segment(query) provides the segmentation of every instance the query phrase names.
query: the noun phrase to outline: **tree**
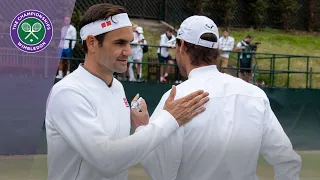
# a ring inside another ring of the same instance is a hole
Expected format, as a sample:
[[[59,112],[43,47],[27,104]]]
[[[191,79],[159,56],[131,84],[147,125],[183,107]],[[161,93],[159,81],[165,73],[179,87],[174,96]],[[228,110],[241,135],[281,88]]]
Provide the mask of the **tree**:
[[[234,14],[236,6],[237,5],[236,0],[211,0],[207,1],[206,2],[206,9],[205,14],[213,19],[218,23],[223,22],[224,26],[229,27],[233,18],[234,18]]]
[[[308,30],[309,32],[313,32],[315,30],[316,26],[317,25],[318,25],[320,21],[319,22],[320,15],[319,10],[320,12],[320,2],[317,0],[308,0]]]
[[[248,18],[253,25],[257,28],[260,29],[260,28],[264,22],[267,10],[269,8],[269,4],[264,0],[258,0],[254,2],[252,2],[249,4],[250,14],[248,14]]]
[[[288,32],[289,30],[289,20],[294,21],[294,19],[290,19],[291,14],[295,12],[301,7],[297,0],[272,0],[272,8],[276,10],[277,14],[275,14],[276,16],[278,15],[285,31]]]
[[[203,15],[204,13],[204,8],[208,0],[187,0],[187,5],[186,3],[185,11],[188,13],[186,14],[193,15]]]

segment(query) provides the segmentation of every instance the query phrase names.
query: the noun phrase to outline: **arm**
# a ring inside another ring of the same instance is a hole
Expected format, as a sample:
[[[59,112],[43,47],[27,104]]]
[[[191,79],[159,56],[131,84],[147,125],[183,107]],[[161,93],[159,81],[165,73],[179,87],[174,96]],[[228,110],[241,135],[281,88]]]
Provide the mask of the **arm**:
[[[130,43],[137,44],[139,43],[139,37],[135,35],[137,34],[134,33],[134,40]]]
[[[74,49],[76,42],[77,36],[77,32],[75,28],[73,28],[72,35],[71,39],[73,39],[72,44],[72,49]]]
[[[221,38],[219,38],[218,41],[219,47],[218,45],[219,49],[220,50],[224,49],[223,48],[221,40]]]
[[[100,124],[97,119],[94,105],[86,95],[78,90],[71,88],[62,88],[58,92],[52,93],[48,105],[47,113],[56,129],[77,153],[97,170],[107,178],[112,177],[126,170],[130,167],[138,163],[161,142],[171,134],[175,130],[179,127],[174,118],[166,111],[162,111],[160,116],[155,120],[149,124],[142,130],[132,135],[122,139],[116,140],[111,140],[108,134],[102,129]]]
[[[180,128],[162,143],[153,151],[145,158],[143,159],[141,163],[143,167],[152,180],[172,180],[176,179],[176,178],[182,157],[183,139],[184,135],[183,134],[183,128]],[[160,115],[166,98],[162,98],[162,99],[155,110],[150,119],[150,123],[151,122],[155,121]]]
[[[147,40],[146,42],[145,38],[143,34],[141,34],[142,39],[141,37],[142,41],[143,39],[142,44],[146,45],[147,44]]]
[[[275,180],[299,180],[299,174],[301,167],[301,157],[293,150],[292,145],[289,139],[285,133],[276,117],[271,108],[269,103],[270,102],[266,103],[266,110],[264,119],[265,121],[263,131],[263,138],[262,143],[261,152],[263,156],[268,163],[273,166],[275,175]]]
[[[171,44],[166,42],[166,38],[165,35],[161,35],[160,44],[160,46],[170,47],[174,46]],[[173,36],[172,38],[174,38]]]
[[[239,51],[240,50],[245,49],[245,47],[241,46],[241,42],[237,43],[237,44],[235,48],[235,51]]]

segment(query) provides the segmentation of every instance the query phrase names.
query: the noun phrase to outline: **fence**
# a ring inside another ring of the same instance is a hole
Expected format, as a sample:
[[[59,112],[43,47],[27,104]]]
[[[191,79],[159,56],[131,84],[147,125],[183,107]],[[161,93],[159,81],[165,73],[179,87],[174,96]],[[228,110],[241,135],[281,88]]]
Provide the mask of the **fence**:
[[[303,88],[314,89],[320,88],[320,56],[296,55],[282,54],[251,52],[246,52],[253,55],[252,64],[252,76],[253,84],[260,85],[263,81],[266,86],[270,87],[293,88]],[[155,45],[148,45],[149,51],[145,54],[142,62],[144,75],[149,80],[159,82],[160,76],[159,78],[160,66],[168,65],[157,62],[157,49],[162,47]],[[228,72],[230,74],[234,76],[239,77],[240,70],[245,68],[240,68],[238,57],[240,52],[233,51],[229,51],[230,53],[229,67],[225,68]],[[84,55],[82,51],[80,52],[74,52],[76,58],[72,58],[70,59],[83,62]],[[174,76],[170,76],[169,82],[173,82],[178,69],[176,68],[170,73]],[[174,49],[171,53],[172,57],[174,57]],[[174,64],[170,66],[177,66]]]
[[[197,10],[197,6],[202,3],[208,3],[209,1],[200,0],[196,1],[192,5],[192,0],[134,0],[136,1],[128,0],[95,0],[91,1],[83,0],[77,0],[75,6],[73,16],[82,15],[87,9],[89,7],[94,4],[108,2],[124,6],[128,11],[129,15],[133,17],[162,20],[176,27],[187,17],[196,13],[201,13]],[[283,29],[284,26],[282,21],[279,17],[281,16],[280,12],[274,7],[279,7],[271,4],[277,2],[272,0],[264,1],[269,8],[261,9],[252,5],[256,1],[233,0],[235,6],[226,19],[225,9],[231,9],[226,6],[225,1],[217,0],[214,1],[210,1],[210,6],[206,5],[202,13],[213,19],[219,27],[229,24],[229,27],[249,27],[256,26]],[[310,9],[308,0],[297,0],[299,7],[293,12],[288,14],[287,22],[289,29],[308,30],[310,21],[314,23],[313,29],[320,32],[320,15],[319,11],[320,7],[320,1],[313,1],[314,5],[314,11],[310,17]],[[73,22],[75,22],[77,18],[76,16]],[[314,20],[309,20],[312,16]]]
[[[319,80],[320,70],[319,66],[320,64],[320,56],[294,55],[266,53],[250,52],[248,53],[253,55],[252,70],[253,82],[259,82],[263,81],[270,87],[295,88],[319,88],[320,78]],[[239,62],[237,59],[239,52],[231,51],[230,56],[231,63],[235,68],[229,68],[236,72],[237,77],[240,69]]]
[[[262,85],[269,87],[292,88],[297,88],[320,89],[320,56],[305,56],[299,55],[277,54],[269,53],[247,52],[253,54],[252,69],[252,74],[253,84]],[[17,54],[17,49],[0,48],[0,74],[4,75],[12,73],[15,68],[20,67],[19,72],[22,76],[40,76],[47,77],[56,73],[59,58],[57,52],[52,52],[44,51],[36,55]],[[143,60],[141,63],[143,67],[143,74],[147,81],[154,81],[159,82],[160,78],[160,67],[166,65],[158,62],[157,55],[157,49],[162,47],[155,45],[148,45],[149,50],[144,56]],[[226,69],[228,73],[239,78],[240,67],[238,59],[239,52],[230,51],[230,56],[229,65]],[[72,58],[68,58],[72,63],[71,70],[75,69],[79,64],[84,61],[84,55],[83,51],[77,52],[76,50],[73,54]],[[168,82],[171,83],[175,81],[179,74],[177,64],[169,65],[176,67],[171,70],[171,75]],[[53,45],[55,45],[61,39],[53,39]],[[119,78],[126,76],[119,74]],[[171,52],[173,58],[175,52]],[[78,38],[76,42],[81,42]],[[20,68],[23,67],[23,72]]]

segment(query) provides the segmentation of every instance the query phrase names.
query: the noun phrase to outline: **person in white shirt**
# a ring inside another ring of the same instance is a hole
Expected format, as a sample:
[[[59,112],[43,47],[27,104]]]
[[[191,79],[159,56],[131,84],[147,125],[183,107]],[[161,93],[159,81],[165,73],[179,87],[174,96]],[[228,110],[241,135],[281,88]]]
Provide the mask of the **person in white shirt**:
[[[138,64],[142,62],[143,56],[143,50],[141,45],[137,45],[140,44],[147,44],[147,42],[143,34],[143,28],[139,26],[138,26],[133,33],[134,35],[134,39],[131,46],[133,55],[130,58],[129,56],[129,61],[137,63],[136,66],[137,74],[137,78],[135,78],[132,67],[133,65],[133,63],[131,63],[130,62],[128,72],[129,70],[129,81],[135,81],[142,82],[144,81],[142,77],[142,64]]]
[[[125,74],[126,78],[123,80],[130,80],[130,76],[131,72],[133,75],[133,71],[132,66],[130,68],[131,63],[133,63],[133,56],[132,56],[128,57],[128,59],[127,70]],[[137,30],[135,29],[139,26],[136,24],[132,24],[132,29],[133,33]],[[131,47],[132,49],[132,46]]]
[[[86,54],[84,64],[79,66],[75,71],[54,85],[50,93],[47,101],[45,122],[48,152],[48,180],[128,180],[128,168],[138,163],[171,134],[181,126],[197,115],[205,111],[202,105],[208,102],[208,93],[201,91],[196,91],[182,98],[174,100],[176,90],[175,86],[158,118],[149,124],[149,115],[147,109],[146,102],[137,95],[133,100],[130,109],[122,84],[112,76],[114,72],[123,73],[127,70],[127,57],[132,55],[130,43],[133,39],[132,26],[125,9],[120,6],[105,3],[91,6],[84,15],[80,23],[80,35],[83,42],[83,47]],[[148,124],[143,130],[130,135],[130,121],[133,130],[142,125]]]
[[[58,72],[58,76],[57,74],[56,78],[60,79],[64,77],[63,74],[63,59],[66,58],[71,58],[72,56],[72,51],[74,48],[76,43],[77,33],[76,28],[72,25],[71,24],[71,18],[67,16],[65,16],[64,21],[64,25],[61,30],[61,37],[59,45],[59,57],[61,57],[61,59],[59,63]],[[67,69],[66,75],[69,75],[70,73],[70,64],[71,64],[69,59],[66,59]]]
[[[229,36],[229,33],[227,29],[222,30],[223,36],[219,38],[218,42],[219,44],[219,48],[222,52],[223,51],[218,59],[217,65],[220,69],[221,72],[226,73],[227,73],[227,69],[223,69],[228,67],[229,55],[231,53],[227,51],[232,51],[234,48],[234,43],[235,41],[233,37]]]
[[[170,64],[165,66],[163,65],[160,66],[160,82],[166,82],[166,77],[168,76],[168,72],[171,72],[172,67],[173,68],[171,64],[175,64],[174,63],[173,59],[171,56],[169,52],[169,48],[174,48],[175,46],[174,41],[171,41],[169,40],[176,38],[175,37],[173,34],[173,29],[171,28],[167,28],[169,29],[165,33],[160,36],[160,41],[159,46],[160,46],[157,51],[157,52],[159,63],[163,63]],[[169,41],[170,41],[170,43],[168,43]]]
[[[188,80],[177,86],[176,98],[182,97],[190,92],[200,89],[210,92],[210,101],[203,106],[208,110],[196,117],[189,123],[184,125],[172,134],[142,161],[142,165],[152,180],[258,180],[256,172],[259,153],[273,166],[276,180],[298,180],[301,167],[301,157],[294,151],[291,143],[272,110],[268,99],[263,90],[238,78],[219,72],[215,64],[219,54],[217,43],[217,37],[219,37],[218,28],[212,20],[204,16],[191,16],[182,22],[176,41],[176,58],[182,76],[187,76]],[[170,90],[163,96],[150,119],[150,123],[158,118],[164,105],[166,99],[169,95]],[[141,126],[135,132],[143,131],[145,127]]]

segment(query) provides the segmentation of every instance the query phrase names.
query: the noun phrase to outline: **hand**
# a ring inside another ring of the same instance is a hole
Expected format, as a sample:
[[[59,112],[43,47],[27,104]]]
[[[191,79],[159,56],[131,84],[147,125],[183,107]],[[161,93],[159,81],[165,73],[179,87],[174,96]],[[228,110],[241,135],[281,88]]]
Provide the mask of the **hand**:
[[[131,125],[134,131],[140,126],[147,125],[149,122],[149,114],[147,109],[147,105],[144,99],[143,98],[140,105],[141,113],[138,108],[131,108]],[[138,98],[139,98],[139,94],[138,94],[133,98],[132,102],[137,102]]]
[[[164,108],[164,110],[168,111],[176,120],[180,126],[189,122],[192,118],[205,111],[205,107],[200,107],[209,101],[209,97],[206,97],[210,94],[209,93],[199,90],[188,95],[182,98],[175,100],[174,99],[174,98],[176,94],[176,87],[172,85],[172,89],[168,98],[165,103]]]

